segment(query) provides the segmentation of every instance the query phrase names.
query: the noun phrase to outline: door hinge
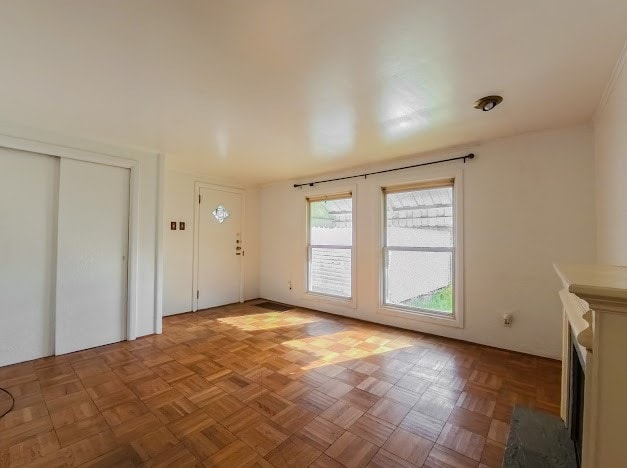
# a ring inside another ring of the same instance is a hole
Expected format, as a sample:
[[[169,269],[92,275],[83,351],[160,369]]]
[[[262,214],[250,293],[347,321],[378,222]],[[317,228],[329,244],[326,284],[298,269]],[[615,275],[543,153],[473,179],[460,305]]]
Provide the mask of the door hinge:
[[[200,193],[198,197],[199,203],[200,205],[201,202],[201,197]]]
[[[199,299],[199,290],[197,290],[197,299]]]

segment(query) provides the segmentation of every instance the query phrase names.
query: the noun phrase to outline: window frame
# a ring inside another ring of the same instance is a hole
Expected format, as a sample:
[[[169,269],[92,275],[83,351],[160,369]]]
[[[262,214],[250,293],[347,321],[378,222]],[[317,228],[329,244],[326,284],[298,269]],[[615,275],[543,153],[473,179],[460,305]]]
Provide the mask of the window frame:
[[[307,193],[305,197],[305,241],[303,298],[310,301],[325,302],[355,308],[357,307],[357,290],[356,241],[357,240],[356,231],[357,224],[356,219],[356,186],[349,186],[326,191],[316,190],[312,190]],[[320,201],[326,199],[332,200],[342,198],[350,198],[352,202],[352,246],[335,246],[311,244],[311,232],[310,203],[313,201]],[[351,296],[349,297],[327,294],[310,290],[311,264],[311,253],[313,248],[328,248],[342,250],[351,250],[351,284],[350,286]]]
[[[404,177],[391,180],[378,186],[381,203],[379,264],[380,280],[380,290],[379,313],[417,321],[460,328],[464,327],[463,237],[463,171],[459,169],[447,169],[430,171],[421,177]],[[443,185],[442,181],[452,181],[453,195],[453,248],[405,247],[387,247],[387,219],[386,190],[393,191],[407,187],[407,190],[435,188]],[[435,311],[386,303],[386,276],[387,258],[389,251],[452,251],[452,263],[453,309],[452,314],[442,313]]]

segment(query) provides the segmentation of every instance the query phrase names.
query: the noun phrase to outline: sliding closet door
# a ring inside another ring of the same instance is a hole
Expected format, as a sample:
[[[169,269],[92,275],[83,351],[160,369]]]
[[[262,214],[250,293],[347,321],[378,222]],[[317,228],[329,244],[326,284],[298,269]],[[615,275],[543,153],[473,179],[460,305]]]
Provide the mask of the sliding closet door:
[[[56,238],[55,234],[58,172],[58,158],[21,151],[0,148],[0,366],[51,355],[53,351],[53,310]]]
[[[56,327],[56,355],[125,340],[127,327],[127,280],[128,246],[129,192],[130,173],[128,169],[67,159],[62,159],[60,165],[57,268]]]

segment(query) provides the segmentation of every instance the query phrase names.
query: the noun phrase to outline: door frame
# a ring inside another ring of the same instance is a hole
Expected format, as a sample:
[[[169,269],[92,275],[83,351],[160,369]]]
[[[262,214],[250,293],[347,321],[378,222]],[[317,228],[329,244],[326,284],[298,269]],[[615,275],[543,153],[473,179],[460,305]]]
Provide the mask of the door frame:
[[[136,340],[137,335],[138,267],[139,227],[139,161],[80,149],[18,138],[4,135],[0,135],[0,147],[64,158],[130,169],[129,188],[129,215],[128,224],[129,228],[127,278],[127,320],[126,341]],[[56,267],[55,270],[54,286],[55,296],[51,306],[53,322],[56,330]],[[53,334],[53,346],[56,354],[56,341]]]
[[[198,311],[198,299],[197,295],[198,287],[199,259],[199,249],[200,205],[199,198],[201,188],[220,191],[230,193],[235,193],[241,195],[241,209],[240,234],[241,244],[245,245],[244,229],[245,209],[245,191],[238,188],[223,186],[197,181],[194,184],[194,225],[193,248],[193,262],[192,285],[192,312]],[[240,275],[239,302],[243,303],[244,279],[244,267],[243,254],[241,258]],[[244,254],[245,248],[242,251]]]

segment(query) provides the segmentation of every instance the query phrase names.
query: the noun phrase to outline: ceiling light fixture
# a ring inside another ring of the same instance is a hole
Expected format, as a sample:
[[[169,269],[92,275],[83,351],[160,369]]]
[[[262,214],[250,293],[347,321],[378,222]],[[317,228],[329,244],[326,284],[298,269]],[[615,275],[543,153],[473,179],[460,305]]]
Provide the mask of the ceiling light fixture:
[[[474,104],[474,108],[479,109],[485,112],[489,111],[493,109],[503,101],[502,96],[496,95],[491,95],[478,99]]]

